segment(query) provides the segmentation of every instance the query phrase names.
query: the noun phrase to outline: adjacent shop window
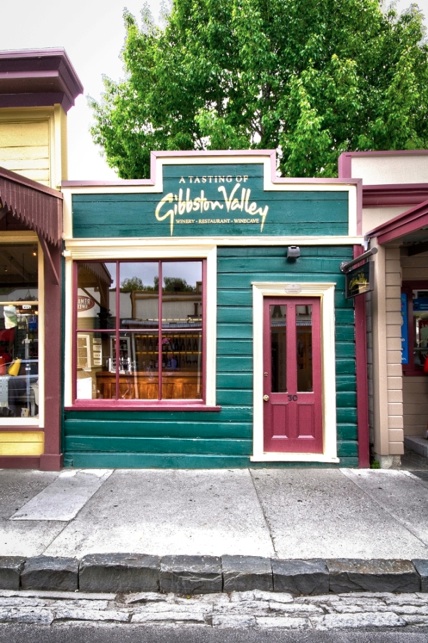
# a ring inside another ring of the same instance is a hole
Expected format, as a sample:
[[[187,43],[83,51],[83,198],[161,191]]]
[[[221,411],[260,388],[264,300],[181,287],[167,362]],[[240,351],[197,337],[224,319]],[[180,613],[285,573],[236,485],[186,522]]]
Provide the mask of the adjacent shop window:
[[[424,365],[428,358],[428,282],[404,282],[403,285],[401,299],[402,323],[402,362],[404,375],[420,375],[424,373]]]
[[[74,370],[75,371],[75,400],[100,400],[100,405],[112,400],[125,405],[138,402],[145,403],[203,401],[204,394],[204,260],[184,260],[134,261],[76,261]]]
[[[38,388],[39,358],[39,314],[38,251],[37,244],[0,243],[0,417],[6,418],[15,417],[23,418],[37,416],[39,400]]]

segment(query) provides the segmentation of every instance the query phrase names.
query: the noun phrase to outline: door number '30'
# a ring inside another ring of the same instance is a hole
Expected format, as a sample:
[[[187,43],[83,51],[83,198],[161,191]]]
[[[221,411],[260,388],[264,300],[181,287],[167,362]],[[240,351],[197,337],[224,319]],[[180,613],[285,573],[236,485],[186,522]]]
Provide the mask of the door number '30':
[[[298,396],[296,394],[292,395],[293,394],[288,394],[288,399],[291,403],[291,401],[296,401],[298,400]]]

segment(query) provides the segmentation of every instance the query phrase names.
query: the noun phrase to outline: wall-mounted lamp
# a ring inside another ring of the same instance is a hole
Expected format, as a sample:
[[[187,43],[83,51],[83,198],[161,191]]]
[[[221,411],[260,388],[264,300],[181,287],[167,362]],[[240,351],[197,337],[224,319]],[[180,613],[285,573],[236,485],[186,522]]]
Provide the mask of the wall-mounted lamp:
[[[287,246],[287,251],[286,255],[287,261],[292,262],[296,261],[300,256],[300,247],[296,246],[289,246],[288,248]]]

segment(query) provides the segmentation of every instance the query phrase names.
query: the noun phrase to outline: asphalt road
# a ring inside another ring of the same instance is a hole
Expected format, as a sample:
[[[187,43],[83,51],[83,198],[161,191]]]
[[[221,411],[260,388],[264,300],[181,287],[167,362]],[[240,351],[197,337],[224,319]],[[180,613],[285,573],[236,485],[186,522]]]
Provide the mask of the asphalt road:
[[[198,627],[168,628],[129,626],[89,624],[67,624],[50,627],[18,624],[0,624],[0,643],[10,643],[15,640],[21,643],[175,643],[427,643],[427,632],[381,632],[367,631],[363,632],[349,631],[300,632],[271,630],[267,631],[251,630],[244,628],[235,629],[207,630]]]

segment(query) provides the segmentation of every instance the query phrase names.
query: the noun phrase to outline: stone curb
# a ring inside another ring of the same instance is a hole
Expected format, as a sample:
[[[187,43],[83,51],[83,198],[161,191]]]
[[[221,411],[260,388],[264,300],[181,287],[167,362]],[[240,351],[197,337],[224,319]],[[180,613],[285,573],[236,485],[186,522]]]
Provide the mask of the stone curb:
[[[158,556],[139,554],[88,554],[80,560],[74,558],[41,556],[29,558],[0,556],[0,590],[20,590],[79,591],[88,593],[119,592],[154,592],[184,594],[189,595],[253,590],[287,592],[296,595],[313,595],[352,592],[390,592],[395,593],[428,592],[428,560],[334,559],[285,560],[250,556]]]

